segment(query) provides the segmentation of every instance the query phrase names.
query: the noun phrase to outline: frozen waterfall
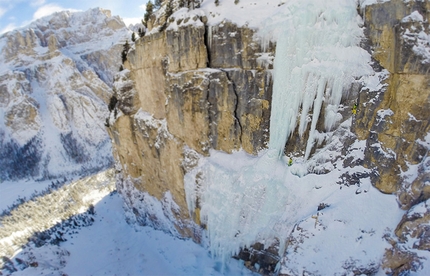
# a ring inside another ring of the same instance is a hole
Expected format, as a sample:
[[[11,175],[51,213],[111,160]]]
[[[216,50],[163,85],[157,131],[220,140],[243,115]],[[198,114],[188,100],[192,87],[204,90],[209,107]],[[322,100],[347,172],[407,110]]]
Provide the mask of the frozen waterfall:
[[[315,183],[320,182],[314,174],[301,178],[291,173],[299,164],[287,167],[283,153],[286,142],[298,126],[298,134],[302,136],[310,124],[310,134],[304,159],[308,158],[314,143],[317,123],[323,109],[325,114],[324,126],[329,132],[341,118],[338,109],[343,95],[348,91],[353,80],[371,72],[368,53],[358,46],[362,37],[361,20],[356,11],[356,0],[290,0],[280,7],[277,14],[270,17],[261,32],[267,35],[272,34],[277,42],[274,70],[274,86],[272,104],[269,150],[255,157],[240,152],[229,155],[214,151],[209,158],[202,158],[198,167],[185,176],[185,185],[188,207],[191,212],[199,208],[201,221],[207,226],[207,232],[211,253],[225,259],[258,241],[268,245],[276,241],[279,245],[279,254],[283,253],[287,238],[294,224],[316,211],[310,202],[320,202],[334,189],[332,184],[326,184],[327,188],[315,192]]]
[[[270,128],[270,137],[269,148],[278,152],[278,156],[283,155],[283,150],[288,139],[293,133],[299,120],[298,133],[301,137],[307,129],[309,121],[311,123],[305,158],[307,159],[314,144],[316,127],[323,105],[325,106],[325,130],[330,131],[342,117],[338,112],[339,105],[344,93],[348,91],[355,78],[371,72],[367,62],[368,58],[366,52],[358,46],[363,32],[358,26],[361,20],[357,14],[355,0],[309,1],[290,1],[286,3],[283,13],[285,17],[284,22],[269,23],[268,30],[276,28],[278,36],[274,66],[274,82]],[[308,114],[312,109],[312,115]]]

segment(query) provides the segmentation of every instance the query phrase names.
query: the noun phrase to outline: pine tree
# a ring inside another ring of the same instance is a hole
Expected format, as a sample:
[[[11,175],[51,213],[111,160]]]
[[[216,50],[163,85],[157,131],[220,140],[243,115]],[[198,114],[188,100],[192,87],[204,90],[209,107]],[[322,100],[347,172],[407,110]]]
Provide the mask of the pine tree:
[[[185,7],[185,0],[179,0],[178,5],[179,8],[181,8]]]
[[[123,46],[123,51],[121,53],[122,63],[123,63],[127,60],[127,56],[128,52],[130,49],[130,43],[129,45],[128,40],[126,40],[125,44]]]
[[[110,99],[109,106],[108,104],[108,109],[111,113],[112,109],[113,111],[118,101],[118,99],[114,96],[116,95],[112,95]]]
[[[172,0],[168,0],[166,7],[166,19],[170,17],[173,13],[173,7]]]
[[[139,28],[138,30],[138,34],[140,38],[141,37],[145,36],[145,32],[143,28]]]
[[[130,49],[131,48],[129,42],[128,44],[128,40],[126,40],[125,45],[124,43],[123,49],[127,54]]]
[[[133,31],[131,38],[132,42],[135,42],[136,40],[136,36],[134,32]]]
[[[235,4],[237,5],[239,2],[239,0],[235,0],[234,3]]]
[[[121,54],[122,63],[124,63],[127,59],[127,53],[124,51],[122,51]]]
[[[144,16],[144,23],[145,27],[147,27],[147,23],[150,17],[153,13],[154,6],[152,2],[150,1],[152,0],[149,0],[146,6],[146,12]]]
[[[180,6],[182,1],[183,3],[183,7],[188,7],[186,8],[193,9],[194,7],[194,0],[180,0],[179,4]]]
[[[162,4],[162,0],[155,0],[154,5],[155,8],[158,9],[160,8]]]
[[[215,0],[215,2],[214,2],[217,7],[219,4],[219,0]]]

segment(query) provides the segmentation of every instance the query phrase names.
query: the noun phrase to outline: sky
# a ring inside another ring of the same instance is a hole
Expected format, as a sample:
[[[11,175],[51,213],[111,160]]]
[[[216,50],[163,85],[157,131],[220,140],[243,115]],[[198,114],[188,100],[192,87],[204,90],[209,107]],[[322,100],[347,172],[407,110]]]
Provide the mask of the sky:
[[[143,17],[145,10],[145,5],[148,0],[129,1],[119,0],[43,0],[0,0],[0,34],[20,27],[24,27],[34,20],[61,10],[69,10],[84,11],[92,8],[99,7],[106,9],[111,10],[112,15],[118,15],[122,17],[127,25],[139,22]]]

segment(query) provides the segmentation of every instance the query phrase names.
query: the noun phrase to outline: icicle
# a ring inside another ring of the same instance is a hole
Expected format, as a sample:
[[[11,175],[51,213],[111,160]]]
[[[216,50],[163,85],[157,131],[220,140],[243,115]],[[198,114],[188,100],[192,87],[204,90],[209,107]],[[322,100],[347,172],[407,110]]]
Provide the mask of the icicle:
[[[314,103],[314,107],[313,111],[312,120],[309,136],[307,143],[305,155],[305,159],[308,159],[311,150],[314,144],[315,138],[315,133],[316,127],[321,110],[324,94],[324,93],[326,86],[326,81],[324,78],[320,78],[318,84],[317,92],[317,96]]]
[[[276,53],[274,64],[274,82],[270,128],[270,135],[269,148],[278,151],[278,157],[282,156],[283,150],[288,139],[295,130],[299,118],[298,132],[301,137],[305,133],[310,118],[308,114],[313,107],[310,133],[305,156],[307,159],[314,143],[314,132],[318,121],[322,103],[325,98],[325,119],[324,124],[326,131],[332,130],[342,117],[337,111],[344,91],[348,91],[352,78],[371,72],[366,60],[362,58],[362,49],[358,47],[359,38],[361,31],[358,24],[354,0],[346,1],[334,0],[322,2],[306,0],[304,1],[291,1],[286,3],[284,14],[288,15],[281,28],[280,36],[277,42]],[[326,82],[330,85],[325,89]],[[324,88],[319,84],[324,82]]]
[[[279,38],[277,43],[276,54],[274,62],[274,81],[271,116],[270,121],[270,135],[269,148],[277,151],[278,158],[282,155],[284,146],[287,139],[296,123],[296,114],[297,114],[300,102],[300,93],[288,93],[288,89],[292,90],[294,84],[289,82],[288,78],[289,74],[294,74],[289,65],[290,62],[288,52],[288,39],[285,35]],[[296,74],[295,77],[299,77]]]

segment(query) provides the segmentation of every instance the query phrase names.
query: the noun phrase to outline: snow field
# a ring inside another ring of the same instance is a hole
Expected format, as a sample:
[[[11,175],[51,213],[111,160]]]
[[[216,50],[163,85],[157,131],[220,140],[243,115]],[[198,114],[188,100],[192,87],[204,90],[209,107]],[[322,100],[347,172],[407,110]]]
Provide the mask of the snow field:
[[[47,244],[41,247],[28,246],[13,259],[13,263],[18,267],[16,259],[19,258],[30,264],[30,261],[39,263],[37,267],[30,266],[22,270],[15,271],[13,275],[108,275],[223,275],[256,275],[245,268],[241,261],[233,261],[221,270],[222,266],[218,259],[213,259],[205,248],[189,240],[178,239],[164,232],[155,230],[153,228],[127,224],[123,207],[124,203],[120,195],[115,193],[105,197],[95,205],[94,223],[77,231],[72,231],[71,235],[67,235],[67,241],[63,242],[58,245]]]
[[[35,198],[22,204],[17,208],[12,211],[10,215],[0,218],[0,256],[11,256],[15,254],[21,246],[27,243],[29,238],[36,232],[42,232],[52,227],[59,222],[79,213],[86,211],[90,205],[94,204],[114,189],[113,169],[111,169],[93,176],[87,177],[72,183],[68,184],[53,192],[44,196]]]
[[[349,169],[336,169],[325,175],[309,174],[299,177],[293,173],[305,169],[306,163],[296,163],[289,167],[285,163],[278,160],[275,154],[271,159],[270,153],[263,153],[257,158],[240,151],[231,155],[212,150],[210,157],[201,159],[199,165],[185,176],[185,184],[187,199],[190,210],[194,210],[196,206],[195,201],[199,198],[201,220],[207,227],[207,244],[211,253],[227,264],[231,256],[257,242],[263,243],[266,247],[279,242],[279,253],[281,260],[279,267],[284,272],[300,275],[306,270],[323,275],[332,275],[343,272],[345,264],[352,260],[358,266],[375,266],[379,271],[379,265],[385,251],[390,245],[382,236],[391,234],[404,212],[399,209],[394,195],[384,195],[372,186],[368,178],[362,180],[359,186],[344,186],[337,183],[339,177]],[[197,181],[202,186],[196,185],[196,179],[202,176],[203,180]],[[301,242],[292,245],[291,238]],[[327,206],[322,210],[318,210],[320,205]],[[287,243],[291,244],[285,252]]]

